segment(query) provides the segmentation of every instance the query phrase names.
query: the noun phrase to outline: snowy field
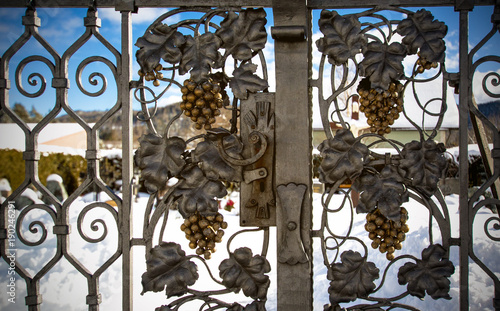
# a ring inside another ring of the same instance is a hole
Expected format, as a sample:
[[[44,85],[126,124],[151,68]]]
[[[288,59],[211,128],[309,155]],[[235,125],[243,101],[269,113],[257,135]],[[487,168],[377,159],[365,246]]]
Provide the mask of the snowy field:
[[[98,238],[103,234],[103,226],[97,222],[98,231],[92,231],[91,224],[93,220],[101,218],[106,222],[108,231],[106,239],[98,243],[88,243],[80,237],[76,224],[80,211],[96,197],[91,194],[81,198],[71,206],[69,213],[71,229],[69,250],[88,271],[93,273],[117,251],[118,234],[116,224],[110,213],[103,208],[97,208],[89,212],[84,219],[82,229],[89,237]],[[63,257],[41,280],[42,310],[59,310],[72,311],[89,310],[86,304],[87,286],[86,279]],[[48,228],[46,241],[39,246],[30,248],[17,243],[17,261],[33,275],[55,256],[56,240],[51,228],[52,222],[49,215],[43,211],[31,211],[22,224],[28,240],[35,241],[41,237],[40,226],[37,234],[28,233],[29,224],[35,220],[41,220]],[[427,229],[429,222],[428,213],[426,208],[411,200],[404,205],[408,211],[410,218],[408,222],[410,229],[402,250],[396,251],[395,255],[409,254],[421,259],[421,251],[429,245],[430,237]],[[157,307],[168,303],[165,294],[149,292],[141,296],[141,275],[146,271],[144,247],[134,245],[134,310],[153,310]],[[474,228],[474,250],[487,266],[499,276],[500,272],[500,262],[496,259],[500,253],[500,245],[488,239],[484,233],[483,227],[486,220],[494,215],[487,209],[477,215]],[[102,295],[100,310],[108,311],[121,310],[121,256],[100,276],[99,289]],[[492,310],[493,282],[477,265],[473,264],[470,270],[470,310]],[[451,279],[451,300],[434,300],[427,295],[424,300],[409,296],[400,301],[423,310],[457,310],[459,289],[458,248],[453,246],[450,260],[455,264],[455,272]],[[329,284],[318,241],[314,239],[314,310],[323,310],[323,306],[328,303],[328,290]],[[219,279],[218,264],[228,257],[225,242],[233,233],[240,230],[237,207],[230,212],[220,209],[229,225],[224,236],[225,241],[217,246],[217,251],[209,261],[213,276]],[[168,222],[169,224],[164,240],[178,243],[187,254],[194,254],[179,227],[183,220],[177,211],[170,211]],[[268,292],[267,310],[276,310],[276,248],[275,229],[270,229],[271,238],[267,257],[271,265],[271,286]],[[381,297],[392,297],[404,292],[405,288],[397,283],[397,271],[406,261],[399,261],[390,267],[383,287],[372,296]],[[9,303],[4,289],[0,297],[0,311],[26,310],[24,299],[26,292],[23,280],[17,275],[15,304]],[[232,241],[231,250],[245,246],[250,247],[255,255],[261,253],[263,236],[262,232],[240,234]],[[193,287],[199,290],[215,290],[223,288],[211,280],[206,273],[206,268],[200,260],[192,259],[197,264],[200,277]],[[134,237],[140,237],[142,233],[143,214],[148,197],[143,193],[134,205]],[[351,216],[347,210],[330,216],[329,221],[336,234],[344,234]],[[452,237],[458,237],[458,195],[446,196],[451,221]],[[361,238],[369,247],[370,243],[364,228],[365,215],[354,215],[354,226],[351,234]],[[380,270],[380,277],[374,282],[378,285],[381,281],[384,269],[388,262],[382,254],[370,248],[369,253],[368,260],[374,262]],[[253,300],[240,293],[216,297],[228,303],[236,301],[244,306]],[[320,194],[314,194],[314,221],[313,229],[318,229],[322,211]],[[0,264],[0,284],[7,284],[8,266],[3,260]],[[355,243],[344,245],[341,252],[350,248],[364,253],[363,247]],[[440,243],[440,233],[434,223],[433,237],[435,243]],[[331,201],[331,208],[342,200],[340,196]],[[230,198],[238,204],[238,194],[234,192]],[[490,230],[494,236],[500,236],[494,230]],[[106,201],[105,197],[101,195],[101,201]],[[222,200],[221,207],[226,203]],[[153,243],[157,244],[158,238]]]

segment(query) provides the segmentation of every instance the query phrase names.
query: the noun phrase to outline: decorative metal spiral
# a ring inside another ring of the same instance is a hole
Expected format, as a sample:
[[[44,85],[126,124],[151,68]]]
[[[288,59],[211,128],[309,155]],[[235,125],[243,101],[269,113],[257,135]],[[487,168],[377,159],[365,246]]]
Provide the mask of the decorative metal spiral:
[[[493,241],[499,242],[500,241],[500,237],[495,237],[492,235],[491,234],[489,229],[488,228],[489,224],[494,221],[496,221],[497,222],[493,224],[493,229],[496,230],[500,230],[500,218],[498,217],[491,217],[485,222],[484,227],[484,231],[487,236]]]
[[[45,77],[40,73],[32,73],[29,75],[27,80],[29,85],[36,86],[40,83],[39,89],[35,92],[31,93],[25,90],[21,82],[22,78],[22,73],[26,66],[30,63],[37,61],[41,62],[47,65],[53,76],[54,74],[55,68],[54,64],[44,57],[40,56],[31,56],[22,60],[18,65],[16,69],[15,78],[16,86],[20,93],[25,96],[31,98],[35,98],[41,96],[45,91],[47,85]]]
[[[78,231],[81,237],[86,241],[90,243],[98,243],[102,241],[106,238],[108,233],[108,229],[105,220],[99,218],[92,221],[90,225],[90,229],[95,232],[98,232],[101,227],[102,232],[100,236],[96,238],[89,237],[83,230],[82,227],[83,221],[85,217],[89,211],[99,207],[99,208],[103,208],[110,212],[114,218],[118,228],[118,214],[116,210],[108,204],[99,202],[91,204],[87,206],[82,210],[78,216],[77,225]]]
[[[487,74],[486,74],[482,81],[482,87],[485,93],[491,97],[496,98],[500,98],[500,92],[496,93],[491,92],[488,88],[488,80],[489,80],[491,86],[496,87],[500,86],[500,74],[496,72],[491,72]]]
[[[25,218],[27,214],[33,210],[37,209],[42,210],[49,214],[54,222],[55,223],[56,219],[56,215],[54,211],[49,207],[45,205],[38,204],[34,204],[24,208],[20,213],[17,220],[16,225],[16,232],[19,239],[22,243],[28,246],[36,246],[40,245],[45,242],[47,236],[47,232],[46,224],[39,220],[32,221],[28,226],[30,233],[37,234],[41,229],[41,237],[36,241],[29,241],[24,235],[21,229]]]
[[[116,67],[112,62],[107,59],[103,57],[97,56],[87,58],[80,63],[76,71],[76,79],[77,85],[80,91],[86,95],[93,97],[97,97],[101,95],[106,91],[107,87],[107,80],[104,74],[98,72],[94,72],[88,76],[88,81],[91,85],[96,86],[99,84],[99,80],[96,79],[98,76],[102,82],[102,85],[100,89],[94,92],[90,92],[83,87],[81,78],[83,71],[86,67],[88,65],[93,62],[100,62],[106,64],[113,74],[115,81],[117,81],[117,71]]]

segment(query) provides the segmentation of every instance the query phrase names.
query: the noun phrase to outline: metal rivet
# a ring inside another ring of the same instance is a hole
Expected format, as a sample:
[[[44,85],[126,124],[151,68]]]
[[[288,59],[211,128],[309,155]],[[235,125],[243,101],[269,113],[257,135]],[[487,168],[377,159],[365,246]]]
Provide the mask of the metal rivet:
[[[287,227],[289,231],[292,231],[296,229],[297,228],[297,224],[294,222],[292,221],[288,223]]]

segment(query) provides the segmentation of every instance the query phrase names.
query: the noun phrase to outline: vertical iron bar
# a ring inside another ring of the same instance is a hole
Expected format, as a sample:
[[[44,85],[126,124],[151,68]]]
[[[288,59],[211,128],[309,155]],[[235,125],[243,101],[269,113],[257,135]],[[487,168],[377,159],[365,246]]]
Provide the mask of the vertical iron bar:
[[[468,10],[460,9],[459,66],[460,75],[459,106],[459,165],[460,187],[459,209],[460,215],[460,252],[460,310],[464,311],[469,309],[469,250],[471,241],[468,199],[468,133],[469,108],[468,105],[470,98],[470,86],[471,84],[469,72],[468,35]]]
[[[133,200],[132,201],[133,156],[132,152],[133,148],[132,118],[133,114],[132,97],[129,86],[132,75],[132,64],[131,60],[132,54],[132,36],[131,11],[122,11],[121,34],[121,61],[119,73],[119,95],[122,105],[122,164],[123,196],[122,211],[119,213],[120,217],[120,232],[122,236],[122,250],[123,254],[122,261],[122,311],[131,311],[133,308],[133,291],[132,280],[133,276],[132,251],[130,244],[132,228],[131,216]]]
[[[279,311],[290,310],[312,310],[312,254],[311,249],[312,197],[311,193],[312,185],[312,141],[311,124],[312,115],[310,90],[308,84],[311,75],[308,42],[310,38],[310,13],[304,0],[272,0],[275,28],[279,37],[275,37],[276,94],[275,125],[276,138],[275,143],[276,156],[275,167],[277,186],[293,183],[307,186],[301,208],[300,223],[300,233],[303,246],[309,260],[304,263],[292,264],[277,261],[277,299]],[[278,244],[281,238],[290,228],[290,224],[286,223],[281,202],[277,202],[277,226]]]

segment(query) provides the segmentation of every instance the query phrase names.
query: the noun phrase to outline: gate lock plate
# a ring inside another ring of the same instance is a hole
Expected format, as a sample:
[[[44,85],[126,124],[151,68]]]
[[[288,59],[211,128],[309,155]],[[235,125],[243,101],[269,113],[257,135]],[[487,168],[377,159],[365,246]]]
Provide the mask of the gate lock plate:
[[[273,164],[274,156],[274,93],[259,93],[255,94],[251,94],[247,100],[242,101],[241,106],[242,123],[241,124],[241,138],[244,145],[242,154],[244,159],[254,157],[261,149],[259,144],[251,144],[252,134],[256,132],[261,134],[266,137],[267,147],[263,155],[254,163],[243,168],[243,181],[241,184],[241,199],[240,222],[241,226],[276,226],[276,207],[275,192],[273,188],[274,182]]]

